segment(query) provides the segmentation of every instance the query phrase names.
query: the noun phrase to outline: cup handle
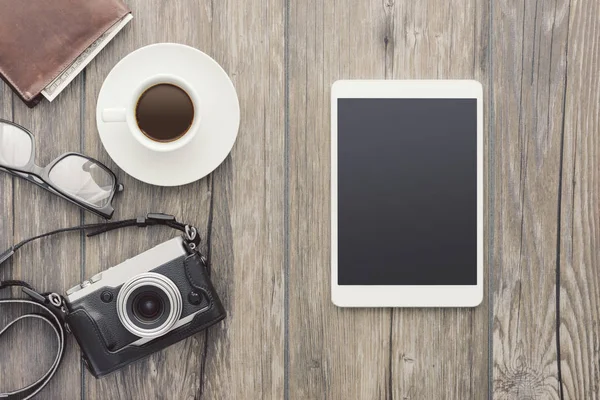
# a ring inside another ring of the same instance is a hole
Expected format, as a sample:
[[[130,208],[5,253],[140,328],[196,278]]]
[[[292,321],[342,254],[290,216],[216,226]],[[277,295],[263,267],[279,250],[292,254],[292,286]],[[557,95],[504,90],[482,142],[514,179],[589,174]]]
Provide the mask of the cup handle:
[[[125,122],[126,120],[126,110],[123,108],[107,108],[102,111],[102,120],[105,122]]]

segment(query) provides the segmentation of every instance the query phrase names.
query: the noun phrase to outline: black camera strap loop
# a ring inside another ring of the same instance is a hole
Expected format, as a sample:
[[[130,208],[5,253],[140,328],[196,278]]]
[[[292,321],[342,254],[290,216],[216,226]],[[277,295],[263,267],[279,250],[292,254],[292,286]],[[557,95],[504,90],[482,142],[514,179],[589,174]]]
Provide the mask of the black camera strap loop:
[[[0,306],[15,304],[27,304],[36,307],[41,313],[34,312],[20,316],[10,322],[4,327],[0,327],[0,337],[18,322],[29,319],[38,319],[49,325],[54,331],[58,346],[57,354],[47,372],[39,379],[26,387],[7,393],[0,393],[0,400],[30,399],[42,390],[54,376],[63,358],[65,350],[66,327],[64,321],[67,312],[64,300],[61,296],[55,293],[40,293],[26,282],[15,280],[0,281],[0,290],[11,287],[21,287],[23,292],[31,298],[16,298],[0,299]],[[88,238],[110,231],[127,227],[167,226],[183,232],[186,246],[192,251],[197,251],[200,241],[200,237],[195,227],[178,222],[174,216],[160,213],[150,213],[144,217],[119,221],[83,225],[74,227],[60,229],[27,239],[15,245],[0,255],[0,266],[12,257],[18,249],[33,241],[61,233],[77,231],[86,231]],[[206,263],[204,256],[200,255],[204,263]]]
[[[55,374],[64,356],[65,349],[66,331],[60,314],[62,305],[57,306],[56,299],[57,295],[62,303],[62,298],[56,294],[52,294],[46,297],[36,292],[27,283],[19,281],[5,281],[0,284],[0,289],[13,286],[22,287],[24,291],[30,295],[33,300],[25,299],[0,299],[0,306],[18,304],[22,304],[34,306],[40,313],[33,312],[19,316],[0,329],[0,337],[16,324],[21,321],[28,320],[37,319],[49,325],[53,330],[57,344],[57,351],[50,367],[41,377],[31,384],[23,388],[5,393],[0,393],[0,399],[14,400],[19,399],[27,400],[32,398],[43,389]]]
[[[119,221],[108,222],[104,223],[88,224],[72,227],[60,229],[39,235],[25,240],[15,245],[0,255],[0,265],[12,257],[17,250],[30,242],[57,234],[75,231],[87,231],[87,237],[92,237],[110,231],[133,226],[141,227],[156,226],[167,226],[185,233],[188,241],[196,246],[199,245],[200,238],[195,227],[178,222],[173,215],[159,213],[150,213],[143,217]]]

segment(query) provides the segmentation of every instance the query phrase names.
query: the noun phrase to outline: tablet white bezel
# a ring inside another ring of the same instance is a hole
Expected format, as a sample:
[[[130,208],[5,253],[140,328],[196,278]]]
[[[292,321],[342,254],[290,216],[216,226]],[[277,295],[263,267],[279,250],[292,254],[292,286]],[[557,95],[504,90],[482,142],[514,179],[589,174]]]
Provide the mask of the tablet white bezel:
[[[483,90],[480,82],[469,80],[412,80],[402,81],[380,80],[345,80],[335,82],[332,87],[331,102],[331,256],[332,302],[341,307],[474,307],[480,304],[483,298],[483,135]],[[472,98],[477,100],[477,284],[466,286],[444,286],[440,285],[430,286],[398,285],[394,286],[372,285],[338,285],[338,253],[337,174],[337,101],[341,98]]]

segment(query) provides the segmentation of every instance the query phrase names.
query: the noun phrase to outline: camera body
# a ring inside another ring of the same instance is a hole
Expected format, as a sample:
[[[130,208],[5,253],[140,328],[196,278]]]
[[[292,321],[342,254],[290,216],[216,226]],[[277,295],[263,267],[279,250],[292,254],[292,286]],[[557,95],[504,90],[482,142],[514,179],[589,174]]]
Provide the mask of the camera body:
[[[182,238],[178,237],[161,244],[137,256],[98,274],[67,292],[66,301],[68,311],[66,322],[81,348],[86,365],[94,376],[101,377],[201,331],[225,318],[226,314],[221,302],[211,282],[204,257],[200,254]]]

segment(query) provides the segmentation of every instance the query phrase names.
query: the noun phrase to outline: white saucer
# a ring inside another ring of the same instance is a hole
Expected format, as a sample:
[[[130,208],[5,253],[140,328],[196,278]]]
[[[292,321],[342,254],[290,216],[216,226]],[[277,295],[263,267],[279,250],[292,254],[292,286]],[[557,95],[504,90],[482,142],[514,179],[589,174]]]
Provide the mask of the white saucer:
[[[180,44],[162,43],[147,46],[134,51],[121,60],[111,71],[104,82],[98,98],[96,114],[97,125],[101,140],[107,152],[117,165],[134,178],[147,183],[160,186],[177,186],[187,184],[203,178],[217,168],[225,159],[233,147],[238,133],[240,118],[240,110],[238,98],[234,86],[226,73],[215,60],[197,49]],[[143,81],[152,76],[165,73],[177,75],[189,82],[197,92],[202,100],[199,131],[190,143],[182,148],[168,153],[151,151],[134,138],[130,132],[127,123],[105,123],[101,117],[103,109],[110,108],[125,108],[128,96]]]

